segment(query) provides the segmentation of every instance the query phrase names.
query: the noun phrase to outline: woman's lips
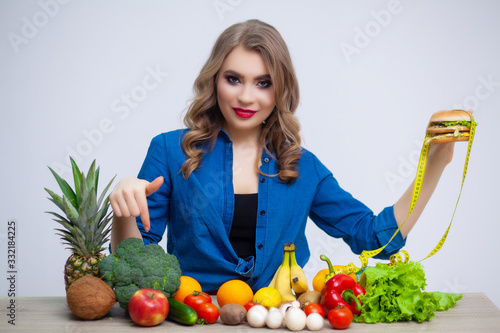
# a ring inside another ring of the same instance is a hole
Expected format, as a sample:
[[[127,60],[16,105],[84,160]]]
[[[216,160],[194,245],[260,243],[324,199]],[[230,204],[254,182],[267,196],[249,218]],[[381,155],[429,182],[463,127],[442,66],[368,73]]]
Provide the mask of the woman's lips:
[[[234,112],[240,117],[245,118],[249,118],[253,116],[257,111],[252,110],[248,109],[240,108],[235,107],[234,109],[233,107]]]

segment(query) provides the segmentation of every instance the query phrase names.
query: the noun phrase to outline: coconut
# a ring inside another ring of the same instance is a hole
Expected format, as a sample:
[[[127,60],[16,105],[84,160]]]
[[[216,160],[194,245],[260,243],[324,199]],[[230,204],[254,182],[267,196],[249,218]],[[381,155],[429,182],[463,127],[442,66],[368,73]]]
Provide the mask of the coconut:
[[[68,289],[66,296],[68,305],[72,313],[79,318],[87,320],[92,320],[102,318],[107,314],[116,302],[116,298],[114,292],[110,286],[99,278],[90,275],[86,275],[73,282]]]

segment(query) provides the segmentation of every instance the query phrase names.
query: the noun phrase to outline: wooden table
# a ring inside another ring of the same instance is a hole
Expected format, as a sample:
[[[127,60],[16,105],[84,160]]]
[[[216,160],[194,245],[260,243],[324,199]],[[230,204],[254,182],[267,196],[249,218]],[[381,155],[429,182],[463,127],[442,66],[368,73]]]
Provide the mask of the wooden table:
[[[239,333],[272,332],[269,328],[254,329],[247,324],[236,326],[226,326],[220,322],[210,325],[183,326],[167,321],[158,326],[145,328],[135,325],[127,316],[126,312],[116,304],[107,316],[99,320],[91,321],[84,321],[74,317],[68,308],[64,297],[26,297],[15,299],[15,326],[8,323],[10,311],[8,307],[10,303],[10,299],[6,297],[0,297],[1,315],[0,332],[27,332],[31,331],[44,332],[66,332],[70,333],[89,332],[126,332],[140,330],[151,332],[235,332]],[[348,328],[348,332],[399,332],[500,332],[500,311],[483,293],[470,293],[465,295],[454,308],[443,312],[437,312],[434,319],[426,323],[405,322],[386,324],[364,324],[354,323]],[[326,320],[322,331],[332,331],[332,328]],[[283,331],[292,332],[284,328],[273,331]]]

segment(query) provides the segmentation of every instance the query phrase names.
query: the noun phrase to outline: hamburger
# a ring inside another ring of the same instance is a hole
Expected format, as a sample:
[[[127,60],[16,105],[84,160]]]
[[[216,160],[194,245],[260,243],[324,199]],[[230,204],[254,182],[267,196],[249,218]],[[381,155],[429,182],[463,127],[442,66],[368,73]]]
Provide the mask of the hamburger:
[[[459,141],[468,141],[470,133],[471,121],[470,113],[463,110],[451,110],[449,111],[440,111],[433,114],[427,129],[427,139],[431,145],[436,144]]]

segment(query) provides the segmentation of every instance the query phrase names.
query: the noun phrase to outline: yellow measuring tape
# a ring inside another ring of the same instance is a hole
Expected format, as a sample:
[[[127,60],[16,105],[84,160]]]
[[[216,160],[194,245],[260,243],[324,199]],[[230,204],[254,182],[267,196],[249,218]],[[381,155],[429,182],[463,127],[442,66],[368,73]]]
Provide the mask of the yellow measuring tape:
[[[380,253],[386,247],[387,247],[406,222],[411,214],[417,202],[421,189],[424,177],[430,144],[429,135],[426,134],[419,159],[409,212],[407,217],[395,232],[387,243],[383,246],[375,250],[364,250],[359,257],[362,264],[361,268],[357,268],[353,263],[350,263],[343,268],[334,269],[335,274],[343,273],[347,274],[357,272],[368,265],[368,259],[373,257]],[[471,124],[468,142],[468,147],[464,167],[460,190],[451,220],[447,229],[437,245],[426,257],[420,260],[420,262],[436,254],[442,247],[448,235],[458,204],[461,194],[467,171],[470,153],[475,132],[475,124],[473,116],[465,110],[453,110],[466,112],[470,115]],[[395,265],[400,262],[409,262],[409,255],[407,251],[403,250],[398,253],[390,257],[390,265]]]

